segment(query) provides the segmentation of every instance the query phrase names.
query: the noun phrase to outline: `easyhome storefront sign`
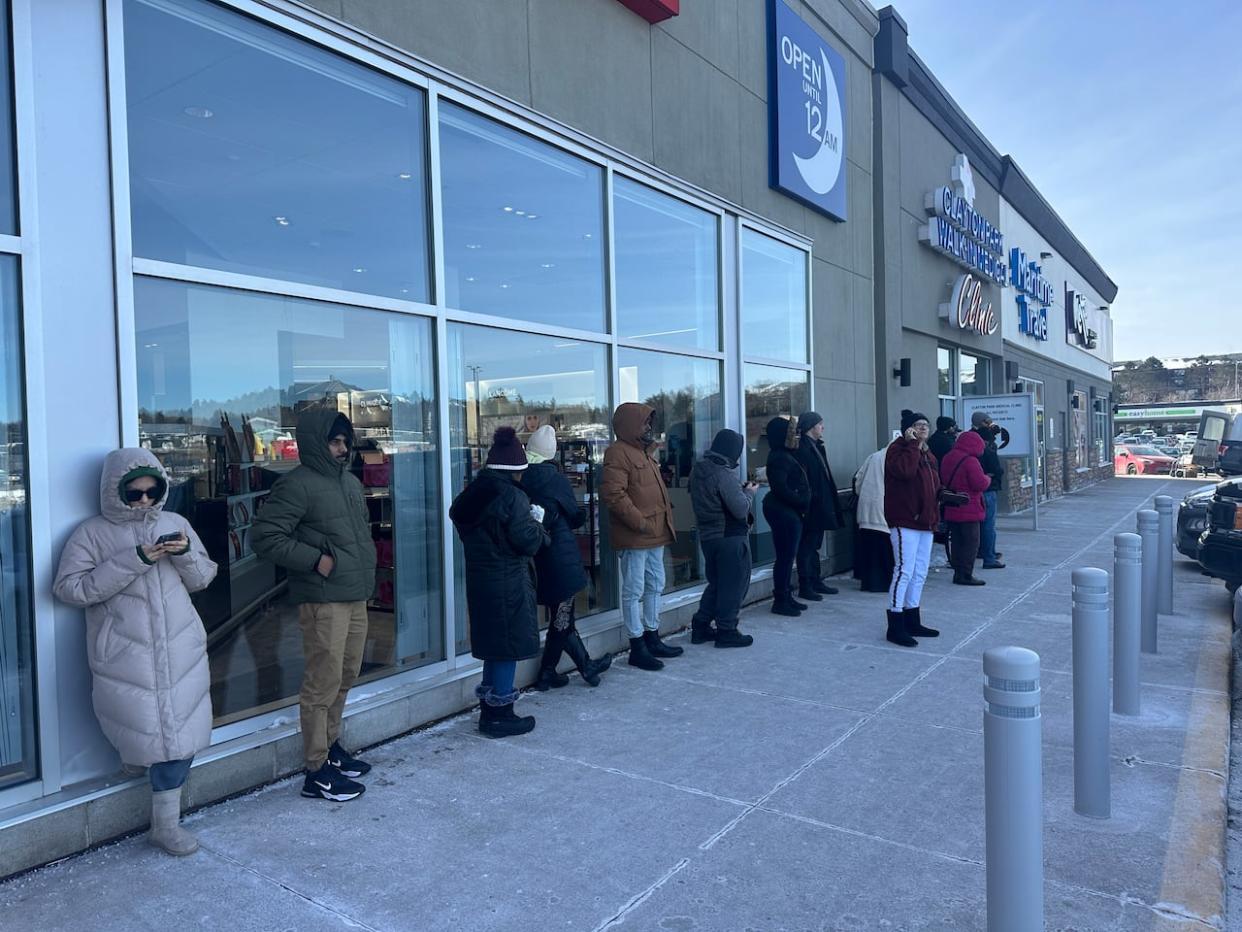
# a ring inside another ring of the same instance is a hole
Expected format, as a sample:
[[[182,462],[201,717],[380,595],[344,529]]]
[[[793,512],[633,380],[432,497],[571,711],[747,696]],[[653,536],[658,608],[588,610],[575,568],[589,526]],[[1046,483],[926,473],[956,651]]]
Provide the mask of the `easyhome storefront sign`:
[[[847,217],[845,156],[846,92],[845,59],[781,0],[769,0],[769,164],[770,186],[841,222]]]
[[[926,245],[956,262],[964,268],[1000,285],[1006,281],[1006,265],[1003,252],[1003,236],[994,224],[974,209],[975,187],[967,155],[959,154],[955,159],[951,175],[952,184],[937,188],[927,194],[925,204],[928,213],[933,215],[927,226],[920,228],[919,237]]]

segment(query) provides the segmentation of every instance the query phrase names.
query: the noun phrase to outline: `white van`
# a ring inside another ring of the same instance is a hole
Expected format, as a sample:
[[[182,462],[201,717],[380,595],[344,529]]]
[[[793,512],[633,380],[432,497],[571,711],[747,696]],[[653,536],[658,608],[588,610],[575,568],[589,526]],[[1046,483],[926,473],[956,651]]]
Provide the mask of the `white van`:
[[[1205,410],[1201,415],[1200,425],[1196,436],[1192,463],[1207,471],[1215,471],[1224,476],[1242,475],[1242,416],[1219,410]]]

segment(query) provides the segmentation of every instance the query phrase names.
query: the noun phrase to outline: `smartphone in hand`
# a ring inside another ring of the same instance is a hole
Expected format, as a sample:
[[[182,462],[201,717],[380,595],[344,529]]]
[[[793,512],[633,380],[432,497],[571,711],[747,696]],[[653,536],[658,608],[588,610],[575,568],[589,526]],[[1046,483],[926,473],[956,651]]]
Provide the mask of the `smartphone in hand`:
[[[178,532],[171,533],[162,535],[155,540],[156,545],[162,545],[182,542],[183,538],[182,534]]]

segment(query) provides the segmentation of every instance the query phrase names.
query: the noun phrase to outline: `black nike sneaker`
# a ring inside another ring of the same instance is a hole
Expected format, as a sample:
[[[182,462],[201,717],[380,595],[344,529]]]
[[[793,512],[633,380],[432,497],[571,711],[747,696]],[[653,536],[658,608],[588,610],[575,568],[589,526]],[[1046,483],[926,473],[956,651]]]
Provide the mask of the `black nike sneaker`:
[[[339,741],[333,743],[329,751],[327,762],[344,776],[348,778],[355,778],[366,775],[372,768],[370,764],[354,757],[342,748]]]
[[[335,801],[350,801],[361,795],[366,790],[365,786],[344,776],[329,763],[325,762],[317,772],[307,773],[301,792],[302,797]]]

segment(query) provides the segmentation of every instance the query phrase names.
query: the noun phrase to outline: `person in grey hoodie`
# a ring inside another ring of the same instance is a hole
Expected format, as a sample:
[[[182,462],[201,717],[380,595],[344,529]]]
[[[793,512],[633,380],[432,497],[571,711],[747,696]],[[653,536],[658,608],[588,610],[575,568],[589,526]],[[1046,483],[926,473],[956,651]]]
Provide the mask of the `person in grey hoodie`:
[[[752,519],[751,510],[757,485],[752,483],[741,484],[737,474],[738,459],[744,447],[744,438],[735,431],[724,429],[717,433],[708,452],[695,464],[689,480],[692,505],[697,522],[700,546],[704,555],[707,584],[692,622],[692,644],[714,641],[717,648],[751,646],[753,638],[738,631],[738,614],[749,586],[751,563],[748,533]]]

